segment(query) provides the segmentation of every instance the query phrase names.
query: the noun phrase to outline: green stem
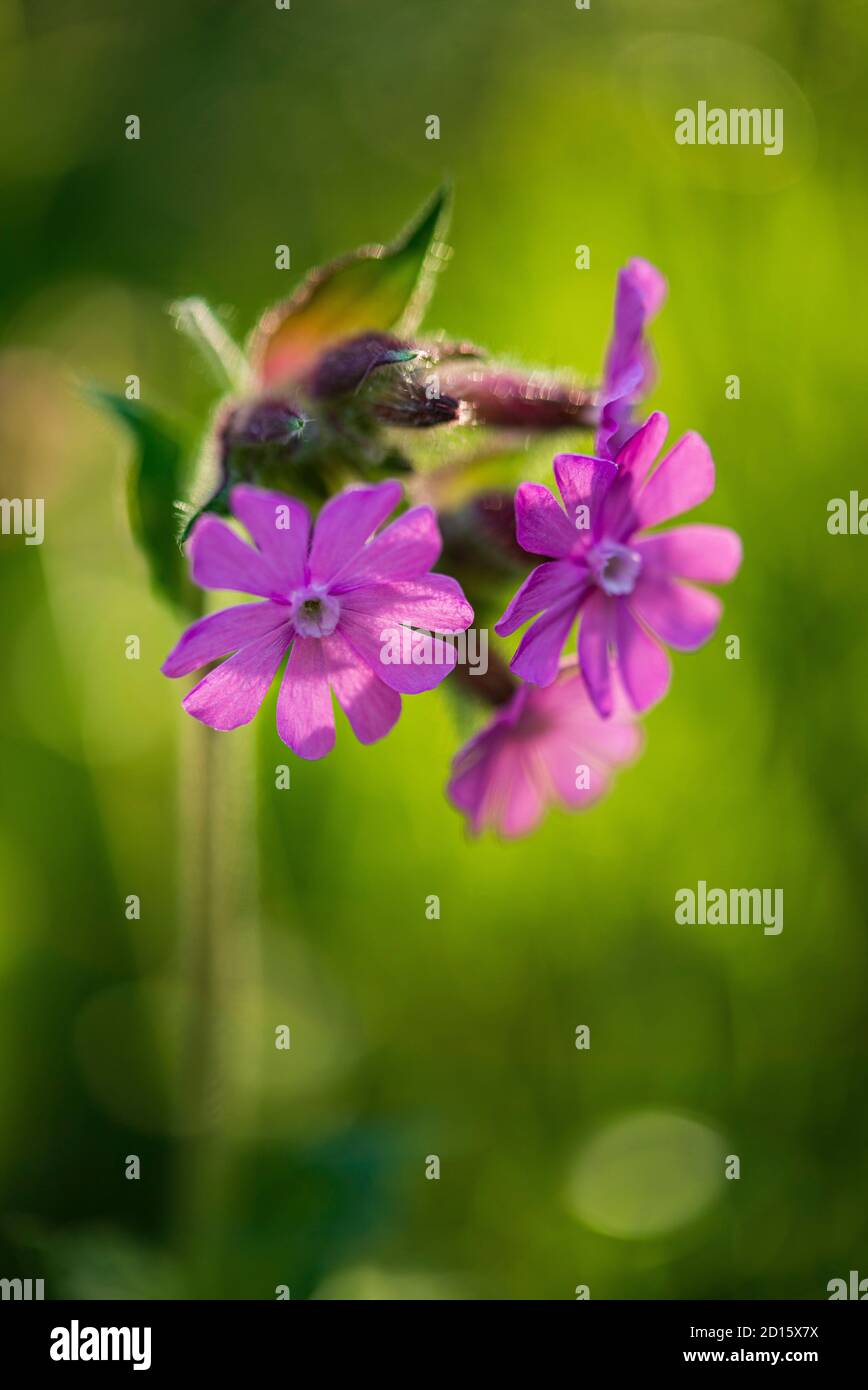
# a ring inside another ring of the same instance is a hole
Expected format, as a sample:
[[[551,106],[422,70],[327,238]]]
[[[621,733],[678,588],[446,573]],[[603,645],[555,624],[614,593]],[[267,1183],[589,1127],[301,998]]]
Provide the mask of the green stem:
[[[243,733],[218,733],[189,718],[184,727],[181,760],[181,932],[184,1014],[179,1095],[181,1142],[178,1206],[179,1236],[191,1297],[220,1297],[224,1250],[232,1213],[234,1160],[244,1101],[237,1068],[244,1046],[243,1031],[255,973],[253,955],[256,894],[256,829],[252,813],[253,793],[252,740]]]

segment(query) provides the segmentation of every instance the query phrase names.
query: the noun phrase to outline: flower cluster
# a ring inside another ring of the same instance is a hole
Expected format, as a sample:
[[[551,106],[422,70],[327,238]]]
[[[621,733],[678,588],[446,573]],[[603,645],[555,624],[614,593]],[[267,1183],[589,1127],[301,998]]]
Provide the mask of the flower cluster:
[[[740,542],[728,528],[696,524],[656,529],[707,500],[714,488],[714,463],[705,441],[689,432],[663,455],[668,420],[658,411],[642,421],[641,404],[655,378],[646,329],[665,298],[665,280],[647,261],[633,260],[618,276],[613,331],[598,387],[490,363],[470,344],[418,339],[389,297],[401,271],[417,305],[432,253],[430,212],[390,248],[368,248],[309,277],[290,301],[265,315],[246,354],[244,388],[221,408],[215,435],[216,474],[185,529],[193,582],[202,590],[239,591],[254,599],[198,618],[163,663],[173,678],[210,667],[184,698],[185,711],[216,730],[230,730],[253,720],[285,659],[277,697],[277,733],[300,758],[321,759],[335,744],[333,695],[362,744],[385,737],[400,716],[401,696],[428,692],[449,675],[489,706],[489,720],[455,757],[447,793],[475,833],[489,827],[512,837],[532,830],[550,803],[583,808],[605,791],[614,770],[636,757],[642,737],[635,718],[666,694],[671,674],[667,647],[690,651],[708,640],[720,619],[721,601],[701,585],[731,581],[741,562]],[[548,432],[594,432],[594,454],[557,452],[552,464],[559,497],[539,482],[522,482],[513,496],[490,491],[441,512],[417,503],[388,520],[403,503],[437,495],[430,475],[414,471],[412,437],[442,427],[471,443],[439,471],[452,478],[481,452],[474,440],[509,444]],[[500,660],[469,679],[449,641],[431,644],[428,633],[462,635],[511,575],[519,586],[493,630],[506,639],[528,623],[508,668]],[[577,625],[576,654],[564,651]],[[386,642],[397,631],[411,640]],[[246,529],[247,540],[224,517]]]

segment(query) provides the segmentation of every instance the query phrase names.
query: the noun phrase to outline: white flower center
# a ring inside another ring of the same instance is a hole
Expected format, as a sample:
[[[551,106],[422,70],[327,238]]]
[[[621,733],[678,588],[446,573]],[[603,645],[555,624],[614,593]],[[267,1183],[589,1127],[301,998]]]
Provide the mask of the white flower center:
[[[606,593],[613,596],[622,596],[632,593],[642,568],[642,558],[638,552],[614,541],[603,541],[592,549],[588,557],[591,570],[600,588]]]
[[[320,586],[313,585],[292,595],[291,603],[292,621],[299,635],[305,637],[326,637],[334,631],[340,615],[340,602]]]

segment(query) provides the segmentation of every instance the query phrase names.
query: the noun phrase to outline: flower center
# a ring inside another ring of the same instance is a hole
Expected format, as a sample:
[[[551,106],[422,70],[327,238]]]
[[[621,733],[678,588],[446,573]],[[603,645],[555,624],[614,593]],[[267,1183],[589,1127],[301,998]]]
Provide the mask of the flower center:
[[[609,595],[620,596],[632,593],[642,568],[641,555],[636,551],[614,541],[603,541],[590,552],[589,559],[590,567],[598,585]]]
[[[324,637],[329,635],[335,630],[340,614],[340,604],[337,598],[317,586],[311,586],[295,593],[292,598],[292,620],[299,635],[305,637]]]

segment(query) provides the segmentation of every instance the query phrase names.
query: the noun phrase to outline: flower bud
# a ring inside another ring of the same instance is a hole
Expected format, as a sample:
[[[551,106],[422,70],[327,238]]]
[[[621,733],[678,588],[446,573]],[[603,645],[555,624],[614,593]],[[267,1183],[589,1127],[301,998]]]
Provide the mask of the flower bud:
[[[470,406],[478,423],[507,429],[551,431],[569,428],[593,428],[598,416],[594,391],[580,385],[567,383],[537,372],[525,375],[519,372],[484,368],[467,369],[463,367],[444,371],[441,376],[442,384],[463,402]]]
[[[378,397],[373,406],[375,415],[385,423],[408,428],[428,428],[457,421],[461,404],[454,397],[433,391],[418,380],[405,376],[392,384],[383,396]]]
[[[286,401],[265,398],[236,408],[229,413],[220,434],[226,448],[268,446],[291,447],[298,442],[305,425],[304,418]]]
[[[347,339],[322,354],[315,365],[308,379],[308,389],[312,397],[330,399],[357,391],[365,382],[372,372],[383,366],[410,361],[417,355],[416,350],[387,333],[370,332]]]

